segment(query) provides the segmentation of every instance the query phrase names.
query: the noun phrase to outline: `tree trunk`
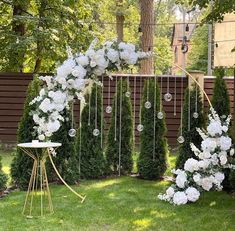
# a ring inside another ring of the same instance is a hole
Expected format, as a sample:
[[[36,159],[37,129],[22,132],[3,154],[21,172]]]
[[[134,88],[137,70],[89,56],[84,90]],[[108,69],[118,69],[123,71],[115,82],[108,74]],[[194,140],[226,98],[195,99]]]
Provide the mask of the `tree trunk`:
[[[154,0],[140,0],[140,11],[141,19],[140,24],[142,32],[141,41],[141,46],[143,51],[152,51],[153,49],[154,26]],[[151,56],[151,58],[144,60],[141,61],[141,65],[140,72],[142,74],[153,74],[153,59]]]
[[[25,23],[22,21],[24,20],[19,20],[18,17],[23,16],[25,11],[27,10],[26,7],[27,6],[23,3],[20,3],[20,1],[13,1],[12,4],[13,9],[12,22],[12,32],[15,36],[15,40],[14,43],[17,43],[17,40],[22,39],[22,38],[25,34]],[[23,71],[23,67],[24,57],[25,50],[18,51],[20,50],[13,47],[9,53],[8,68],[10,71],[21,72]]]
[[[123,30],[125,17],[124,16],[121,9],[122,9],[123,4],[123,0],[116,0],[117,11],[116,14],[116,29],[118,42],[119,42],[123,41],[124,35]]]

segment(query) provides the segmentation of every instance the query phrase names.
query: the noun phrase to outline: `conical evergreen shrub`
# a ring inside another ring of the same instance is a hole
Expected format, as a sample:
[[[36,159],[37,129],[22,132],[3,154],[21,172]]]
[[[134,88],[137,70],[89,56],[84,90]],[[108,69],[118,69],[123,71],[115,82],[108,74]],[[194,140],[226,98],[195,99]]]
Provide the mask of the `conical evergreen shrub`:
[[[155,87],[155,79],[150,79],[148,84],[148,80],[145,81],[143,93],[141,101],[141,118],[142,124],[144,128],[140,135],[140,153],[137,166],[138,166],[138,172],[140,177],[144,179],[159,179],[165,173],[167,166],[167,141],[165,137],[166,133],[165,117],[162,119],[158,119],[157,115],[160,110],[160,92],[158,82]],[[149,109],[145,108],[145,104],[146,100],[150,102],[152,106]],[[154,126],[155,128],[155,140],[154,137]],[[155,113],[155,120],[154,117],[154,110],[156,110]],[[154,97],[155,99],[155,107],[154,104]]]
[[[133,122],[131,101],[130,97],[126,97],[126,92],[130,92],[127,80],[126,79],[122,79],[118,81],[117,92],[114,98],[112,108],[113,108],[112,112],[111,123],[108,134],[106,153],[107,164],[110,174],[119,174],[119,158],[120,160],[120,174],[123,175],[131,173],[133,165],[133,161],[132,157],[133,151]],[[121,103],[121,138],[120,135],[120,101]],[[115,106],[115,102],[118,104]]]
[[[76,154],[74,146],[75,140],[76,142],[76,137],[70,137],[68,133],[72,126],[71,118],[72,114],[69,110],[65,110],[63,115],[64,119],[64,123],[63,121],[60,128],[51,138],[52,142],[57,142],[62,143],[62,146],[57,149],[56,150],[56,154],[57,153],[55,157],[53,157],[53,161],[55,164],[60,174],[65,181],[70,184],[74,184],[78,181],[79,177],[78,172],[78,163],[76,159]],[[50,162],[51,161],[47,161],[47,167],[48,171],[49,181],[53,182],[56,181],[60,182]]]
[[[23,114],[19,123],[17,134],[17,142],[20,143],[30,142],[35,139],[37,139],[37,135],[34,131],[33,126],[34,128],[35,124],[33,120],[31,112],[31,111],[35,110],[34,105],[29,105],[30,102],[37,96],[38,96],[40,89],[40,80],[37,79],[39,78],[34,77],[33,81],[29,84],[26,96],[26,100],[25,101]],[[17,148],[16,154],[11,165],[11,174],[13,182],[21,189],[27,189],[28,183],[30,178],[33,165],[33,161],[31,157],[30,157],[21,150]]]
[[[83,179],[92,179],[99,178],[104,176],[106,171],[105,170],[106,164],[104,156],[103,149],[101,146],[101,87],[96,84],[93,84],[92,88],[90,93],[86,95],[86,104],[83,109],[81,116],[82,121],[81,122],[81,127],[78,132],[76,146],[76,156],[79,162],[80,159],[80,177]],[[96,127],[99,131],[99,136],[94,136],[93,132]],[[81,148],[80,145],[80,135],[81,137]],[[90,97],[90,104],[89,101],[89,96]]]
[[[205,125],[205,118],[203,112],[202,99],[200,93],[199,87],[195,85],[194,85],[192,89],[190,89],[190,101],[189,98],[189,91],[188,87],[185,91],[184,103],[183,108],[183,117],[182,122],[183,120],[182,129],[182,135],[185,139],[184,143],[180,144],[179,149],[179,154],[176,161],[176,169],[180,168],[182,170],[187,159],[192,158],[198,159],[197,158],[192,150],[191,151],[190,143],[194,143],[198,148],[200,148],[202,140],[201,136],[199,134],[196,129],[199,128],[203,128]],[[198,118],[194,118],[194,116],[193,116],[196,111],[198,114]],[[189,112],[190,114],[190,121],[189,118]],[[196,104],[197,101],[197,106]],[[190,127],[189,125],[190,122]]]

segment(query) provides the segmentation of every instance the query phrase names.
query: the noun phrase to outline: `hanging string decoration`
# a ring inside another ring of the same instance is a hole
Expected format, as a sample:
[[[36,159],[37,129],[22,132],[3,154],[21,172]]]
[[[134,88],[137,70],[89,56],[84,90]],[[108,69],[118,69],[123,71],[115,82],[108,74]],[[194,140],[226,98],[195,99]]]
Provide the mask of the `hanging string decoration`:
[[[74,103],[72,100],[71,111],[71,118],[72,116],[71,121],[71,128],[68,133],[70,137],[75,137],[76,135],[76,129],[74,129]]]
[[[172,96],[170,92],[169,91],[169,74],[167,77],[167,92],[164,96],[164,99],[166,102],[170,102],[172,100]]]
[[[141,116],[139,116],[139,124],[137,125],[137,129],[140,133],[141,132],[144,130],[144,126],[142,124],[141,120]],[[141,99],[142,85],[142,79],[139,79],[139,84],[140,88],[139,86],[140,97],[140,101]],[[141,107],[139,107],[139,115],[141,112]]]
[[[195,112],[193,114],[193,118],[197,119],[199,117],[198,110],[198,87],[196,86],[195,92],[196,90],[195,99]]]
[[[174,116],[176,116],[176,110],[177,96],[177,91],[176,82],[177,84],[176,79],[177,78],[175,75],[174,80]]]
[[[157,115],[158,119],[163,119],[164,115],[162,111],[162,75],[160,78],[160,110]]]
[[[150,101],[149,100],[149,77],[147,80],[147,100],[144,105],[146,109],[150,109],[151,107],[152,106]]]
[[[110,82],[111,82],[109,77],[108,86],[108,105],[105,110],[107,114],[110,114],[112,112],[112,108],[110,104],[110,95],[111,97],[110,92],[111,88],[110,87]]]
[[[96,104],[95,107],[95,129],[93,131],[93,135],[95,136],[99,136],[100,132],[97,126],[97,118],[98,110],[97,106],[98,102],[96,101],[98,100],[97,97],[98,99],[97,93],[98,89],[97,91],[97,83],[96,85],[96,91],[95,104]]]
[[[89,48],[85,53],[79,53],[72,55],[70,51],[68,59],[64,61],[62,65],[57,68],[55,76],[48,76],[40,77],[45,83],[44,87],[41,90],[38,97],[34,98],[30,104],[33,105],[35,109],[32,113],[35,124],[35,132],[37,133],[40,140],[44,140],[49,137],[54,133],[59,130],[61,124],[64,120],[63,113],[65,109],[70,109],[70,102],[76,97],[83,101],[84,101],[83,92],[90,79],[97,79],[97,77],[104,75],[108,75],[108,72],[113,71],[119,71],[122,69],[127,68],[131,65],[135,65],[142,59],[147,58],[152,54],[149,52],[140,52],[133,44],[121,42],[122,43],[117,43],[117,41],[109,41],[100,46],[97,45],[98,42],[96,38],[91,44]]]
[[[183,78],[181,78],[181,112],[180,127],[180,135],[177,139],[178,143],[182,144],[182,142],[183,144],[185,140],[182,134],[183,134]]]
[[[128,90],[125,92],[125,96],[129,98],[131,96],[131,92]],[[129,75],[127,78],[127,89],[130,89],[129,88],[130,83],[129,79]]]

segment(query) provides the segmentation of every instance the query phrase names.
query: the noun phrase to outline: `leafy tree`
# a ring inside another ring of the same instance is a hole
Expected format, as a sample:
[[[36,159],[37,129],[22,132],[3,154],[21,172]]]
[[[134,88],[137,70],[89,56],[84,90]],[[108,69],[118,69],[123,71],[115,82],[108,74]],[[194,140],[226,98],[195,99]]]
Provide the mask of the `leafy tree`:
[[[184,99],[183,114],[182,135],[185,139],[184,143],[180,144],[179,149],[179,154],[177,158],[176,165],[176,169],[181,168],[179,169],[183,169],[184,165],[184,164],[188,158],[198,158],[193,154],[195,153],[191,150],[190,143],[194,143],[199,149],[202,141],[201,137],[198,133],[196,129],[199,128],[203,128],[205,124],[205,119],[203,113],[203,106],[199,88],[198,88],[195,84],[191,90],[190,88],[190,104],[189,101],[189,89],[186,89],[185,97]],[[198,114],[198,118],[194,118],[193,114],[196,112],[196,110]],[[188,126],[189,124],[189,111],[190,113],[190,130]],[[197,111],[196,109],[197,106]]]
[[[195,31],[192,36],[191,42],[190,43],[192,44],[191,48],[189,52],[189,56],[188,61],[189,59],[188,68],[194,70],[199,70],[205,72],[207,71],[208,55],[208,43],[206,42],[204,42],[208,40],[208,27],[209,26],[205,25],[195,29]]]
[[[17,142],[19,143],[23,143],[30,142],[35,139],[37,139],[37,135],[34,131],[34,128],[35,124],[32,117],[31,111],[35,109],[33,105],[29,105],[30,102],[37,96],[38,96],[40,88],[40,82],[38,78],[34,77],[33,81],[29,84],[27,92],[27,96],[25,101],[23,114],[19,123],[17,135]],[[16,154],[11,165],[11,175],[14,183],[21,189],[26,189],[30,178],[33,164],[33,159],[24,153],[21,149],[17,148]]]
[[[161,119],[158,119],[157,114],[160,110],[160,91],[157,83],[155,88],[154,78],[148,81],[150,82],[145,81],[144,89],[141,101],[141,121],[144,128],[140,135],[140,153],[138,161],[138,171],[141,178],[148,179],[159,179],[163,175],[166,170],[167,166],[167,142],[165,137],[166,131],[165,118]],[[148,100],[152,104],[151,108],[147,109],[145,107],[145,102]],[[155,120],[154,117],[154,110],[156,110],[155,113]],[[154,97],[155,99],[155,105],[154,107]],[[155,137],[154,134],[154,128],[155,130]]]
[[[125,93],[130,91],[128,84],[126,80],[119,80],[118,85],[118,90],[114,98],[113,103],[113,108],[117,108],[112,111],[111,124],[109,129],[107,145],[106,153],[106,157],[108,166],[112,173],[118,174],[119,170],[119,155],[120,141],[121,143],[121,155],[120,160],[121,166],[120,171],[122,175],[127,174],[131,172],[133,164],[132,156],[133,152],[133,127],[132,110],[131,101],[130,97],[126,97]],[[121,110],[121,141],[119,136],[120,132],[120,100],[122,105]],[[115,102],[117,102],[117,106],[115,106]],[[116,133],[114,132],[116,127]]]
[[[76,148],[76,156],[78,161],[80,161],[80,177],[84,179],[92,179],[99,178],[104,176],[106,172],[106,165],[104,156],[103,151],[101,147],[101,134],[94,136],[93,132],[96,128],[101,131],[101,116],[101,87],[96,84],[93,84],[91,92],[86,95],[86,102],[91,102],[85,105],[82,111],[81,118],[82,119],[81,124],[81,128],[79,129],[79,133],[77,137]],[[89,99],[88,101],[88,97],[92,97]],[[97,122],[97,127],[95,126]]]

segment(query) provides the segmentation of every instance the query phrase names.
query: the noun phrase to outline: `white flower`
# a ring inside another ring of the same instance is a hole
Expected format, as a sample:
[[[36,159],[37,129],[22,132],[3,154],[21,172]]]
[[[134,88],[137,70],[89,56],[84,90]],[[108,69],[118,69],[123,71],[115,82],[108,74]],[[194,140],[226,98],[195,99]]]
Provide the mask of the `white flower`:
[[[198,164],[199,167],[205,170],[207,167],[208,169],[209,163],[210,165],[210,160],[206,159],[199,161]]]
[[[170,198],[173,197],[173,196],[175,192],[173,187],[169,187],[166,191],[166,193]]]
[[[74,68],[72,71],[72,75],[81,79],[83,79],[86,75],[87,72],[85,68],[84,69],[82,65],[79,65],[75,67]]]
[[[181,205],[186,204],[188,200],[186,194],[183,192],[178,191],[178,192],[175,193],[173,197],[173,203],[177,205]]]
[[[193,175],[193,179],[195,183],[199,183],[201,179],[201,175],[198,173],[197,173]]]
[[[227,137],[223,136],[221,137],[220,138],[219,145],[221,149],[222,150],[226,151],[230,149],[232,145],[232,141],[230,137]]]
[[[200,192],[195,188],[193,187],[189,187],[185,192],[187,196],[188,201],[194,202],[198,200],[200,196]]]
[[[53,103],[52,105],[50,99],[49,98],[45,98],[41,103],[39,106],[40,111],[41,110],[45,113],[49,112],[47,111],[52,111],[52,110],[54,107]]]
[[[225,177],[224,173],[220,172],[218,172],[214,174],[215,179],[219,182],[222,183],[222,181],[223,181]]]
[[[47,128],[48,132],[53,133],[57,131],[60,127],[60,122],[57,120],[53,121],[49,121],[47,125]]]
[[[203,151],[213,152],[217,146],[217,144],[214,138],[206,138],[206,139],[202,141],[201,146]]]
[[[76,58],[75,59],[78,64],[82,66],[87,66],[89,64],[89,60],[87,56],[83,55],[82,55],[80,56],[79,56]]]
[[[213,181],[213,178],[209,177],[204,177],[206,178],[202,178],[200,183],[201,183],[202,188],[207,191],[208,191],[212,188],[213,184],[212,185]]]
[[[183,171],[182,171],[177,175],[176,179],[176,183],[179,188],[184,188],[186,183],[187,183],[187,174]]]
[[[222,127],[220,121],[219,121],[212,119],[210,123],[207,128],[208,133],[212,136],[219,135],[223,134],[222,133]]]
[[[184,170],[191,172],[197,171],[199,169],[198,162],[198,161],[192,158],[190,158],[185,162],[184,166]]]
[[[228,131],[228,127],[224,125],[223,127],[222,125],[222,130],[226,133]]]
[[[76,65],[75,61],[74,60],[70,58],[71,59],[69,59],[65,61],[64,62],[62,65],[57,68],[57,74],[59,77],[63,77],[66,78],[70,73],[71,75],[71,73],[73,69]]]
[[[42,134],[41,133],[38,137],[38,139],[42,141],[43,140],[45,139],[45,136]]]
[[[233,156],[235,152],[234,149],[231,149],[230,152],[230,156]]]
[[[107,53],[107,56],[109,60],[113,63],[117,62],[119,59],[119,55],[118,51],[117,51],[113,49],[109,49]]]
[[[219,157],[221,165],[225,165],[227,162],[227,156],[226,155],[222,155]]]

